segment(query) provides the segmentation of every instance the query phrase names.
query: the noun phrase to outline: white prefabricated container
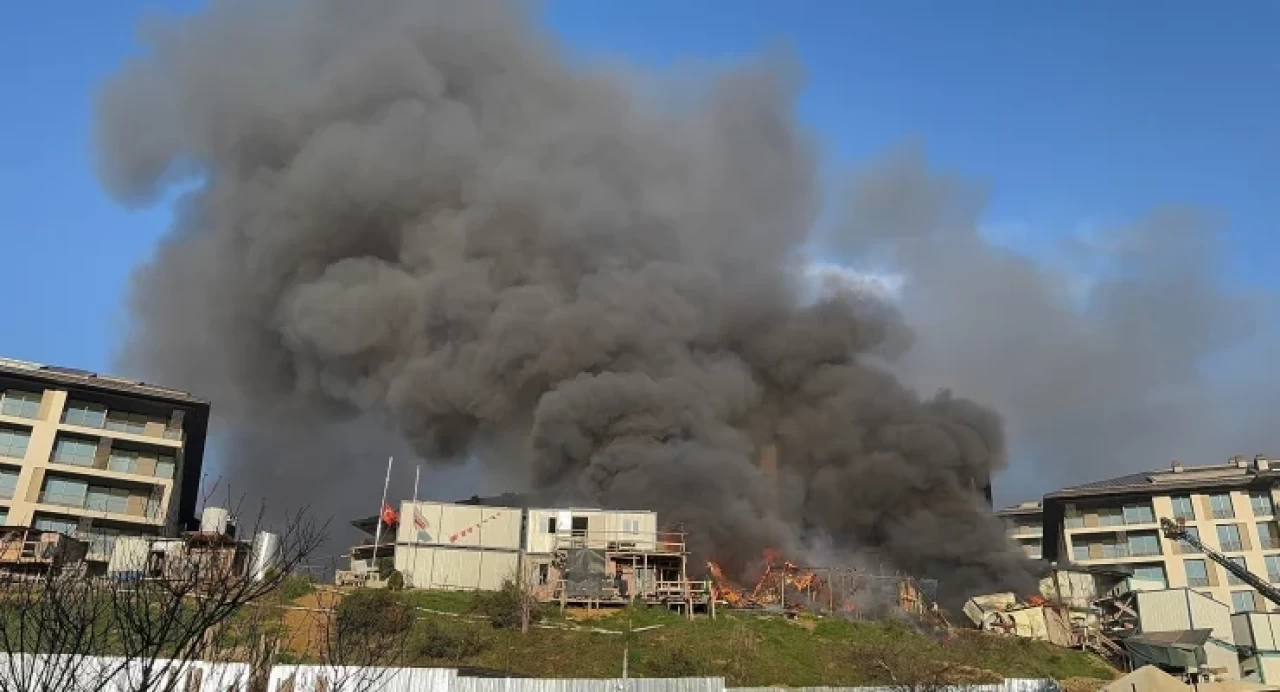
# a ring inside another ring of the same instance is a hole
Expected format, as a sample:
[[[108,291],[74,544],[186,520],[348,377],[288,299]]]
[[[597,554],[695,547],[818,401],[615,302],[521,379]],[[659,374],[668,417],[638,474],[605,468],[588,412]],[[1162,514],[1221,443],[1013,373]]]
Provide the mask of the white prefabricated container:
[[[1191,589],[1178,588],[1153,591],[1140,591],[1136,593],[1139,622],[1139,631],[1143,633],[1198,629],[1211,629],[1211,640],[1204,646],[1209,667],[1223,668],[1232,679],[1240,678],[1239,659],[1234,649],[1235,635],[1229,606]]]
[[[218,507],[206,507],[203,511],[201,519],[200,532],[205,533],[226,534],[230,519],[229,511],[224,508]]]
[[[1254,648],[1254,655],[1242,660],[1242,668],[1259,682],[1270,684],[1280,684],[1280,614],[1272,613],[1251,612],[1233,614],[1231,617],[1236,645]]]
[[[520,547],[520,529],[522,522],[521,509],[432,502],[402,502],[396,543],[457,547],[465,547],[517,551]]]
[[[529,509],[526,531],[526,546],[529,553],[544,554],[554,552],[557,544],[557,536],[570,536],[575,519],[587,522],[586,537],[591,545],[603,548],[608,544],[632,544],[636,549],[651,551],[656,548],[657,532],[657,514],[649,511],[620,511],[593,509],[542,509]]]
[[[499,590],[505,580],[516,581],[520,555],[517,551],[464,548],[454,548],[420,545],[398,545],[395,552],[395,567],[404,576],[407,587],[423,589],[473,590]]]

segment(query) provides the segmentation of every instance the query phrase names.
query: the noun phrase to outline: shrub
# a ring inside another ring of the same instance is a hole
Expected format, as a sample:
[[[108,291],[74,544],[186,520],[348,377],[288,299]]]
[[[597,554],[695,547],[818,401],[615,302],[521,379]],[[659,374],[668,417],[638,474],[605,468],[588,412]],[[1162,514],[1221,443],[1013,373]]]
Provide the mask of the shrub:
[[[409,607],[400,601],[389,591],[377,589],[362,589],[354,592],[343,598],[338,605],[336,616],[336,623],[340,632],[352,634],[397,634],[406,632],[412,627],[413,617]]]
[[[392,573],[388,581],[388,589],[395,591],[399,591],[404,589],[405,585],[403,574],[397,570]]]
[[[471,610],[487,617],[494,628],[505,629],[519,628],[521,621],[522,600],[527,600],[530,622],[537,622],[541,616],[540,607],[535,598],[522,599],[521,589],[510,581],[506,581],[500,590],[491,592],[479,591],[474,595]]]
[[[290,575],[282,580],[279,587],[280,596],[285,602],[290,602],[314,592],[315,588],[314,583],[309,575]]]
[[[387,580],[395,572],[394,559],[390,557],[377,558],[376,565],[378,573],[378,578],[381,580]]]
[[[451,631],[443,627],[437,621],[427,620],[416,639],[418,654],[425,658],[457,661],[477,655],[487,649],[487,643],[474,629],[466,628],[459,631]]]
[[[702,667],[697,660],[681,649],[669,649],[647,660],[644,667],[648,676],[658,678],[673,678],[696,677],[701,674]]]

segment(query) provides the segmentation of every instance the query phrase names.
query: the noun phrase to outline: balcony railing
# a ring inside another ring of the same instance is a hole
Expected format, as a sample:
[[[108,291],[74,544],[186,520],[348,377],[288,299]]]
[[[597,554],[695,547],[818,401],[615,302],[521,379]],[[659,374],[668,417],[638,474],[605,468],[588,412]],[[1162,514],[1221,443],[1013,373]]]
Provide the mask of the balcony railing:
[[[41,492],[38,501],[42,504],[52,505],[92,511],[135,516],[144,516],[144,512],[130,511],[127,503],[115,503],[85,496],[61,493]]]
[[[1280,549],[1280,538],[1272,537],[1261,537],[1259,544],[1261,550],[1271,550]]]
[[[1213,508],[1212,514],[1214,519],[1231,519],[1235,517],[1233,509],[1229,508]]]
[[[1244,550],[1242,542],[1236,541],[1225,541],[1221,543],[1221,550],[1225,552],[1236,552]]]
[[[1199,577],[1188,576],[1187,581],[1189,587],[1206,587],[1210,586],[1210,582],[1207,576]]]

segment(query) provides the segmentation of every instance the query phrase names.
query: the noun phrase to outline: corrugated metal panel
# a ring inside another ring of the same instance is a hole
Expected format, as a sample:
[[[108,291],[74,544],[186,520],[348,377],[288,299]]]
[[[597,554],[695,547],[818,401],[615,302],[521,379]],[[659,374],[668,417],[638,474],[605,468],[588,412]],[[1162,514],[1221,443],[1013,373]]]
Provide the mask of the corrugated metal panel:
[[[439,668],[394,668],[323,666],[276,666],[272,669],[268,685],[268,692],[281,692],[288,689],[291,681],[293,692],[368,692],[374,690],[378,692],[451,692],[457,679],[456,670]]]
[[[140,687],[144,677],[152,681],[149,687],[163,689],[176,679],[175,689],[192,692],[215,692],[248,691],[250,668],[247,664],[198,662],[183,664],[171,660],[131,661],[114,657],[87,657],[60,655],[0,655],[0,676],[8,686],[23,689],[40,688],[41,684],[61,683],[63,689],[76,692],[132,692]],[[67,669],[73,669],[75,675],[65,676]]]
[[[1199,592],[1189,591],[1189,602],[1192,620],[1192,629],[1211,629],[1213,637],[1229,642],[1233,636],[1230,617],[1231,615],[1229,606]]]
[[[496,590],[500,588],[504,580],[515,580],[519,562],[518,552],[424,546],[397,546],[396,565],[413,587],[422,589],[485,590]]]
[[[415,543],[445,546],[480,548],[518,551],[520,547],[521,537],[522,511],[516,508],[481,506],[431,502],[402,502],[400,523],[396,536],[397,543]],[[418,528],[415,517],[420,517],[425,525],[423,529]]]
[[[1139,632],[1160,632],[1190,629],[1191,625],[1187,597],[1188,590],[1183,589],[1172,589],[1174,590],[1138,592],[1136,596],[1139,616]]]
[[[457,677],[454,683],[453,692],[725,692],[723,678],[625,679],[537,679]]]

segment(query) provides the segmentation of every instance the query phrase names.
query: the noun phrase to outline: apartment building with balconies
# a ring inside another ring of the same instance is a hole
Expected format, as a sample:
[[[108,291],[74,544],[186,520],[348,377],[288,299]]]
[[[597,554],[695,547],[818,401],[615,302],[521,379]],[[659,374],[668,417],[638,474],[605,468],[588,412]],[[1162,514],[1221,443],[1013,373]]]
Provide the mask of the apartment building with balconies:
[[[194,518],[210,404],[185,393],[132,380],[16,360],[0,359],[0,525],[26,526],[68,534],[89,542],[89,560],[105,563],[118,536],[166,534],[190,523]]]
[[[1183,522],[1189,532],[1207,546],[1275,584],[1280,585],[1280,525],[1276,524],[1280,474],[1269,459],[1258,457],[1251,460],[1238,457],[1223,465],[1187,466],[1175,461],[1169,468],[1110,479],[1063,489],[1045,496],[1043,504],[1044,559],[1088,566],[1119,567],[1132,570],[1135,584],[1157,587],[1190,587],[1232,607],[1234,612],[1280,610],[1185,541],[1169,541],[1158,528],[1161,517]]]
[[[1027,502],[999,510],[994,513],[1005,522],[1009,538],[1021,547],[1027,557],[1033,559],[1041,559],[1043,555],[1042,543],[1043,527],[1043,513],[1041,503],[1037,502]]]

